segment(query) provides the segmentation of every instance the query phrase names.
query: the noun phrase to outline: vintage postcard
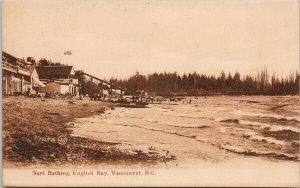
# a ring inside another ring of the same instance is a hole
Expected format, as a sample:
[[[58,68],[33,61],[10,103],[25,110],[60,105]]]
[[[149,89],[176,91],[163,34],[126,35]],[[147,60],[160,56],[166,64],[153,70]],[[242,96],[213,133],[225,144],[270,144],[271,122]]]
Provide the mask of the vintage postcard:
[[[4,186],[23,187],[43,187],[160,186],[241,186],[300,187],[299,144],[300,127],[299,96],[299,3],[294,0],[154,0],[42,0],[3,0],[2,5],[2,102],[3,180]]]

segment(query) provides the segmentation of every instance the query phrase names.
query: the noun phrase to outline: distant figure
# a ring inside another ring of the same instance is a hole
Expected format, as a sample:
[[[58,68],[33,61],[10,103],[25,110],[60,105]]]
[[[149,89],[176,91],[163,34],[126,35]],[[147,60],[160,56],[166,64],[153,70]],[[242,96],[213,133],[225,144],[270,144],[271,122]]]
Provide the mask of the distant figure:
[[[30,93],[30,88],[28,88],[26,94],[27,96],[31,96],[30,95],[31,91]]]
[[[83,96],[82,93],[79,97],[80,100],[83,100]]]
[[[189,104],[191,104],[191,99],[190,97]]]

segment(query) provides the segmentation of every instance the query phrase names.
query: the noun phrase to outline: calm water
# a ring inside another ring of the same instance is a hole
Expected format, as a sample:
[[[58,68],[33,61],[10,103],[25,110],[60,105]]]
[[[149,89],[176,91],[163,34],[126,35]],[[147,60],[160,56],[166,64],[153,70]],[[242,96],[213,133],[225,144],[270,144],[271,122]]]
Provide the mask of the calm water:
[[[108,126],[115,126],[113,125],[134,127],[154,131],[159,131],[168,134],[172,134],[185,137],[210,144],[221,149],[242,154],[258,156],[264,156],[275,159],[294,160],[299,160],[299,124],[300,120],[299,115],[299,97],[295,96],[273,97],[258,96],[246,97],[217,96],[219,97],[193,97],[170,104],[155,104],[149,105],[150,108],[139,109],[119,108],[108,111],[98,119],[97,124]],[[185,103],[191,98],[191,104]]]

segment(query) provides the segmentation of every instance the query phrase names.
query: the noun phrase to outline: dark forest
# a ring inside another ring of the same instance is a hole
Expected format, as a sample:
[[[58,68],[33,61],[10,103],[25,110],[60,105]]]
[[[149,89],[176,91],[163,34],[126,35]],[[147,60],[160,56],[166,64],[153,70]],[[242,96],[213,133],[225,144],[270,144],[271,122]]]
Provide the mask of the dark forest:
[[[140,75],[138,72],[134,75],[127,79],[117,79],[111,78],[110,82],[127,89],[128,93],[133,93],[139,90],[144,90],[150,94],[161,95],[214,95],[218,94],[233,95],[299,95],[299,75],[298,71],[290,72],[288,76],[284,77],[280,77],[274,73],[270,76],[266,68],[254,75],[242,75],[236,71],[234,74],[228,73],[227,75],[222,71],[219,76],[209,75],[197,73],[196,72],[187,74],[179,75],[176,72],[172,73],[162,72],[164,73],[153,73],[146,76],[144,75]]]

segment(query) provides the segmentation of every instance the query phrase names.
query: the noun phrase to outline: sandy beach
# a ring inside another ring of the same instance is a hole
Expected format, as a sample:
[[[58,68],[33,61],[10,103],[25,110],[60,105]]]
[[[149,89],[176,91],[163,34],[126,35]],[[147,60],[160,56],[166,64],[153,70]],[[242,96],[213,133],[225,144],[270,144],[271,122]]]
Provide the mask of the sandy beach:
[[[39,98],[26,98],[22,96],[16,97],[3,97],[3,164],[5,168],[24,167],[41,167],[45,166],[50,167],[81,166],[88,167],[94,164],[113,164],[117,163],[136,164],[141,163],[145,164],[171,160],[165,156],[162,156],[136,151],[121,150],[116,146],[120,143],[114,142],[106,142],[98,140],[94,140],[77,136],[71,136],[70,125],[66,122],[70,122],[77,118],[82,118],[100,114],[109,109],[114,109],[113,104],[104,102],[84,100],[84,101],[77,100],[74,102],[69,100],[59,99],[48,99],[42,100]]]
[[[81,100],[54,99],[26,98],[20,96],[3,98],[3,113],[4,165],[8,167],[21,166],[37,166],[50,165],[63,167],[76,165],[88,167],[97,165],[104,166],[132,167],[149,165],[158,168],[190,168],[199,165],[225,164],[233,161],[262,160],[266,162],[297,165],[299,153],[298,125],[292,122],[299,120],[293,118],[291,112],[284,112],[291,116],[284,121],[284,115],[277,120],[272,119],[272,123],[285,122],[284,128],[270,124],[272,129],[265,127],[266,123],[255,123],[239,119],[237,115],[233,116],[234,112],[228,115],[208,101],[216,99],[203,99],[200,107],[196,99],[192,105],[180,105],[176,106],[165,104],[153,105],[149,108],[139,109],[117,108],[115,104],[97,101]],[[253,108],[254,105],[236,100],[240,108]],[[198,110],[196,114],[191,113],[190,109],[204,109],[202,113]],[[221,99],[216,102],[220,106],[226,106],[226,103],[220,104]],[[263,121],[267,121],[271,117],[259,118]],[[241,122],[249,122],[242,125]],[[183,114],[184,110],[188,114]]]
[[[249,120],[247,125],[242,124],[249,115],[245,117],[239,114],[234,116],[235,112],[231,108],[238,104],[239,109],[245,110],[253,107],[253,100],[260,104],[260,109],[269,109],[270,101],[279,100],[289,104],[298,98],[271,98],[263,102],[256,98],[242,100],[230,97],[220,98],[206,98],[194,99],[191,105],[183,105],[179,103],[175,105],[163,104],[149,105],[149,108],[135,109],[116,107],[115,104],[97,101],[81,100],[72,101],[65,99],[53,99],[27,98],[19,96],[3,98],[3,164],[6,171],[22,168],[27,169],[45,168],[50,169],[118,169],[122,170],[155,169],[166,178],[176,177],[183,172],[185,178],[191,180],[188,185],[192,185],[197,182],[197,178],[201,177],[201,183],[209,185],[216,180],[213,178],[224,177],[218,181],[219,185],[229,184],[240,185],[299,185],[299,150],[297,146],[299,140],[293,135],[298,134],[297,112],[292,105],[284,111],[274,112],[259,120],[266,122],[255,125],[250,125]],[[264,127],[272,115],[270,125],[272,129]],[[149,180],[149,185],[154,185],[158,179]],[[173,182],[180,185],[180,179]],[[196,114],[190,110],[198,109]],[[280,128],[278,122],[284,122]],[[230,106],[226,103],[229,98]],[[222,106],[221,110],[216,106]]]

